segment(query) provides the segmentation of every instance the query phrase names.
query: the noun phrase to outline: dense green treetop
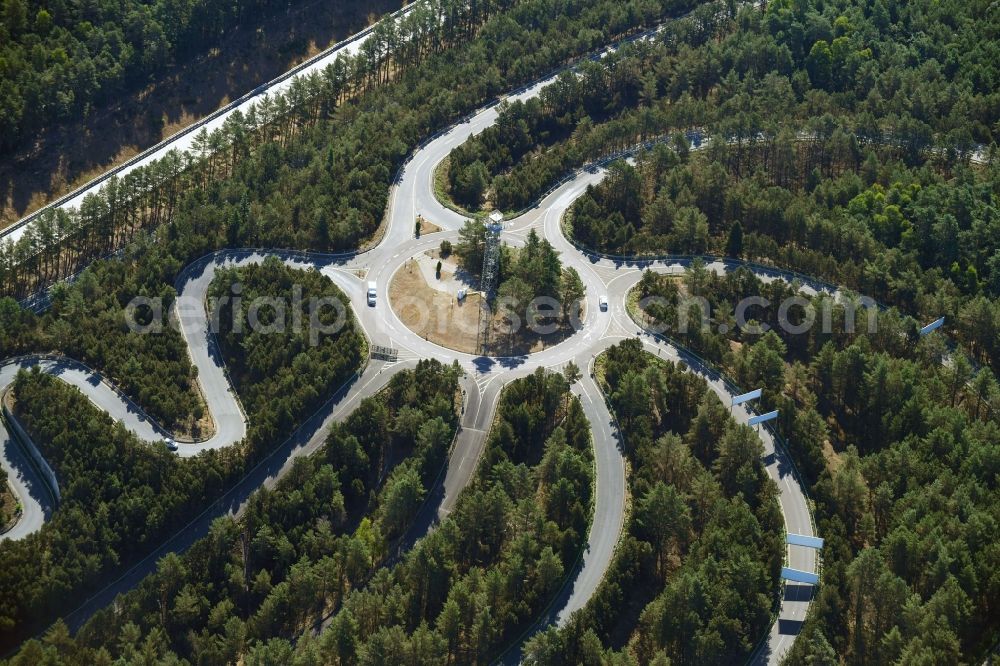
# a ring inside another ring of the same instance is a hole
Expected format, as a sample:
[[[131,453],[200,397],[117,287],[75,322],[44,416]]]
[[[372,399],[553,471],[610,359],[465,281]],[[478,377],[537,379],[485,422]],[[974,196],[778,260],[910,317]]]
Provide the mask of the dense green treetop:
[[[782,522],[776,489],[761,465],[762,444],[751,428],[737,424],[703,378],[645,352],[635,339],[611,347],[598,361],[598,371],[621,429],[629,466],[629,494],[633,500],[616,556],[595,596],[562,629],[553,628],[534,637],[526,647],[527,663],[552,666],[586,663],[647,664],[659,659],[679,664],[730,663],[744,659],[770,627],[778,575],[783,557]]]
[[[790,658],[799,661],[820,658],[833,648],[848,664],[909,662],[950,663],[972,660],[995,642],[997,630],[992,601],[998,593],[996,533],[1000,520],[1000,445],[1000,390],[989,366],[976,369],[961,350],[948,351],[940,334],[918,338],[913,321],[891,310],[878,315],[876,331],[868,331],[864,316],[853,333],[844,329],[844,306],[831,304],[832,331],[826,335],[817,324],[806,334],[790,334],[781,328],[776,306],[794,290],[780,283],[764,284],[746,270],[718,278],[696,265],[679,287],[703,297],[718,312],[728,313],[730,303],[748,296],[765,296],[774,306],[754,309],[756,322],[773,327],[764,334],[733,328],[720,335],[717,325],[725,320],[713,315],[709,330],[690,335],[669,334],[709,356],[742,386],[763,386],[762,408],[778,408],[777,426],[808,485],[815,504],[817,531],[824,539],[822,581],[814,606]],[[649,276],[639,284],[643,293],[675,293],[679,286],[670,278]],[[650,308],[649,315],[666,323],[677,320],[675,307]],[[824,298],[811,301],[817,312],[823,312]]]
[[[34,371],[21,373],[13,389],[20,418],[58,477],[62,500],[42,529],[23,540],[0,542],[0,589],[4,590],[0,607],[0,643],[11,646],[68,610],[65,595],[81,600],[153,549],[206,507],[287,436],[361,366],[364,342],[350,315],[340,331],[317,336],[317,344],[308,344],[309,327],[297,332],[290,325],[284,335],[255,332],[248,325],[244,311],[222,318],[221,349],[231,368],[248,418],[248,437],[231,447],[182,460],[161,444],[141,442],[97,408],[81,393],[51,376]],[[305,299],[317,296],[345,299],[331,281],[317,272],[293,271],[276,260],[260,265],[219,272],[210,290],[229,293],[237,280],[251,297],[281,298],[291,303],[293,283],[299,285]],[[151,344],[133,352],[148,363],[165,362],[149,351],[161,348]],[[136,336],[139,340],[181,337],[168,328],[164,333]],[[87,308],[76,314],[81,322],[90,322],[93,312]],[[242,321],[242,333],[233,333],[233,321]],[[121,318],[121,312],[104,304],[105,311]],[[40,565],[36,554],[50,553]],[[83,286],[78,283],[70,287],[70,295]],[[266,368],[267,373],[255,374],[253,368]],[[121,319],[111,329],[123,329]],[[443,461],[443,449],[435,454]],[[446,417],[452,403],[441,413]]]
[[[88,115],[94,107],[150,82],[171,65],[200,53],[248,17],[256,18],[286,7],[291,3],[269,0],[229,3],[218,0],[143,0],[72,2],[65,0],[5,0],[0,3],[0,150],[10,149],[48,125]]]

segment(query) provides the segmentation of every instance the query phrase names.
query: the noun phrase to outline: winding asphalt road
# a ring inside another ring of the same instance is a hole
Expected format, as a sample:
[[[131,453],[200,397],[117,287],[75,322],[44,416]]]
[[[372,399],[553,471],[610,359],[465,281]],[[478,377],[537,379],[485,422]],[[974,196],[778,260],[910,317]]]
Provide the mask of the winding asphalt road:
[[[581,368],[591,368],[596,355],[625,338],[639,337],[649,352],[683,362],[692,372],[701,373],[726,404],[734,394],[725,382],[690,353],[641,329],[626,312],[626,297],[645,269],[663,272],[684,270],[684,262],[637,261],[620,264],[579,251],[563,236],[559,222],[567,207],[591,184],[604,176],[601,170],[585,171],[544,198],[535,208],[506,224],[504,235],[509,242],[521,243],[530,228],[538,230],[560,251],[563,264],[577,269],[584,283],[588,307],[579,331],[542,351],[521,357],[500,358],[477,356],[443,348],[416,335],[401,322],[390,307],[388,289],[391,277],[409,258],[448,239],[455,241],[464,218],[436,201],[433,190],[433,169],[452,149],[496,121],[496,107],[489,107],[437,137],[412,155],[392,193],[385,231],[378,246],[363,253],[338,255],[242,250],[218,252],[193,263],[178,277],[175,319],[187,342],[217,432],[208,441],[181,446],[180,456],[237,443],[246,433],[246,422],[209,329],[203,298],[214,274],[222,267],[247,265],[275,255],[294,268],[315,268],[332,279],[344,291],[371,344],[398,349],[397,362],[372,361],[297,432],[226,495],[163,546],[69,616],[70,626],[76,626],[154,569],[156,559],[168,551],[181,551],[206,532],[214,517],[238,514],[255,488],[272,485],[290,468],[293,458],[311,453],[321,446],[331,422],[344,418],[363,398],[375,394],[393,374],[424,357],[459,363],[466,374],[462,427],[451,452],[437,507],[438,516],[446,515],[474,474],[503,384],[541,367],[557,371],[571,361]],[[625,466],[616,429],[599,388],[587,374],[574,388],[592,425],[597,478],[593,521],[584,557],[551,611],[551,621],[561,624],[590,599],[606,572],[620,537],[625,515]],[[67,360],[20,359],[0,365],[0,392],[8,386],[19,368],[34,365],[73,384],[143,440],[154,442],[163,437],[162,429],[92,371]],[[28,464],[22,451],[12,444],[6,428],[0,426],[0,439],[5,455],[0,461],[8,471],[25,508],[25,519],[5,538],[21,538],[38,529],[55,506],[37,465]],[[762,431],[766,471],[777,484],[787,532],[814,535],[807,501],[786,454]],[[785,587],[778,618],[756,661],[775,663],[787,652],[808,608],[812,586]],[[788,566],[808,571],[818,570],[815,551],[789,546]],[[412,233],[417,213],[440,225],[442,231],[416,239]],[[371,280],[378,284],[378,305],[369,308],[365,301],[365,282]],[[517,94],[518,99],[533,96],[551,81],[551,77]],[[745,422],[751,414],[740,406],[733,410],[735,419]],[[601,311],[596,305],[601,295],[608,297],[608,311]],[[710,265],[710,269],[724,271],[727,265]]]

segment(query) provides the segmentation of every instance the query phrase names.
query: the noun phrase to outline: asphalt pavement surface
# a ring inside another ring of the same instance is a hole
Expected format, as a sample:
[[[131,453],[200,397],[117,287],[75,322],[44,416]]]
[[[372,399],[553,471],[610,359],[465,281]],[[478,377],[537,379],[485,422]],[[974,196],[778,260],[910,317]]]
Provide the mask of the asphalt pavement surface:
[[[626,338],[638,337],[650,352],[682,362],[689,370],[704,376],[726,405],[735,394],[714,372],[685,350],[642,329],[626,312],[627,295],[645,270],[680,273],[691,263],[682,259],[663,262],[635,259],[609,260],[579,250],[564,237],[560,223],[563,213],[582,192],[605,175],[602,169],[583,170],[517,219],[505,221],[502,237],[508,243],[521,244],[531,228],[554,244],[565,267],[575,268],[584,282],[587,307],[579,330],[539,352],[515,357],[489,357],[464,353],[436,345],[409,330],[394,312],[388,297],[391,278],[410,258],[449,239],[454,243],[466,218],[443,205],[434,195],[433,170],[451,150],[496,121],[497,109],[492,105],[437,136],[413,154],[393,189],[383,235],[377,247],[364,252],[332,255],[260,250],[233,250],[214,253],[186,267],[177,280],[178,301],[172,317],[185,337],[216,430],[210,440],[180,446],[178,455],[187,456],[236,443],[246,435],[246,420],[209,328],[204,305],[208,286],[219,268],[249,265],[275,255],[293,268],[315,268],[333,280],[348,295],[353,313],[372,344],[396,349],[397,361],[372,361],[267,460],[163,546],[68,616],[74,627],[154,570],[156,560],[168,551],[181,551],[207,532],[212,520],[223,515],[238,515],[255,488],[271,486],[291,467],[293,459],[319,449],[332,422],[344,418],[361,400],[378,392],[395,373],[426,357],[459,364],[465,373],[462,423],[439,492],[435,518],[425,522],[427,531],[448,513],[476,471],[502,386],[541,367],[558,372],[570,361],[588,370],[600,352]],[[618,433],[599,388],[585,369],[585,377],[572,388],[591,423],[597,477],[593,519],[585,553],[547,617],[560,625],[586,604],[604,577],[618,543],[625,517],[625,466]],[[20,368],[35,366],[79,388],[97,405],[145,441],[156,442],[167,436],[163,429],[93,371],[69,359],[10,359],[0,366],[0,391],[7,389]],[[30,445],[15,446],[6,426],[0,426],[1,463],[7,471],[25,512],[15,528],[0,538],[18,539],[38,530],[57,507],[43,470],[28,461]],[[785,452],[777,448],[766,430],[761,430],[765,467],[780,489],[779,499],[787,532],[814,535],[808,502]],[[788,651],[810,604],[813,588],[808,585],[784,585],[778,617],[755,661],[775,663]],[[817,572],[818,560],[815,550],[789,545],[787,566]],[[442,232],[413,237],[417,214],[442,227]],[[522,100],[535,95],[555,78],[547,78],[513,96]],[[376,306],[367,305],[365,291],[368,280],[377,283]],[[733,410],[734,418],[745,423],[751,414],[740,406]],[[735,262],[708,264],[708,270],[730,271]],[[767,271],[766,279],[791,279],[777,271]],[[608,299],[607,311],[597,307],[600,297]]]

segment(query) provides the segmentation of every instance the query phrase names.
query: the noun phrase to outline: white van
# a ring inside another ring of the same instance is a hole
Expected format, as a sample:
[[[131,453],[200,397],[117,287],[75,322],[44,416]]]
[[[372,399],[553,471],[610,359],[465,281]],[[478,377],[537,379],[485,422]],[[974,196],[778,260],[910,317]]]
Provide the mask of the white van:
[[[608,301],[606,296],[602,295],[599,298],[599,309],[602,311],[607,311],[608,307]]]
[[[376,297],[377,293],[376,288],[376,282],[370,280],[367,284],[367,301],[368,305],[374,307],[376,304]]]

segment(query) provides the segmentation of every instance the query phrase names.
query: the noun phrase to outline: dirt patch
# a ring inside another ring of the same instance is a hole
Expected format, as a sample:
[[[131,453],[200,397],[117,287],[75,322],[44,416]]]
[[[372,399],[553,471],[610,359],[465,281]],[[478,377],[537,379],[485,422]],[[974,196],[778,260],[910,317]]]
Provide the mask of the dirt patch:
[[[161,135],[165,138],[173,135],[199,120],[201,116],[198,116],[188,111],[184,110],[176,118],[171,118],[169,114],[164,113],[161,120],[162,130]],[[231,101],[229,95],[225,95],[219,101],[217,109],[226,105]]]
[[[234,29],[214,48],[167,70],[155,84],[133,91],[93,112],[84,120],[57,125],[41,133],[33,143],[0,159],[0,229],[154,144],[259,85],[270,80],[313,55],[374,22],[380,15],[398,8],[400,3],[383,0],[358,4],[300,2],[287,12],[274,12]]]
[[[395,274],[389,286],[391,306],[404,325],[428,341],[458,351],[474,354],[483,352],[480,328],[481,295],[470,289],[463,302],[459,302],[452,292],[437,289],[429,284],[426,271],[422,271],[417,260],[411,258]],[[544,334],[531,333],[523,325],[515,331],[511,330],[510,322],[504,312],[498,310],[491,319],[488,354],[496,356],[517,356],[540,351],[562,341],[574,331],[568,323],[550,333]],[[445,282],[453,279],[454,275],[448,267],[443,267],[439,279]]]
[[[827,467],[832,474],[835,474],[839,469],[843,462],[839,453],[834,448],[829,439],[823,441],[822,452]]]
[[[436,344],[466,353],[477,353],[477,347],[481,296],[477,293],[469,293],[461,304],[452,294],[437,290],[428,285],[416,261],[411,259],[396,272],[389,286],[390,303],[396,314],[405,325],[419,335]]]
[[[493,356],[520,356],[541,351],[561,342],[574,332],[571,326],[565,323],[559,326],[557,330],[546,334],[533,333],[522,326],[518,333],[512,332],[509,320],[503,312],[496,312],[493,317],[489,343],[489,354]],[[581,310],[581,320],[585,315],[586,310]]]

